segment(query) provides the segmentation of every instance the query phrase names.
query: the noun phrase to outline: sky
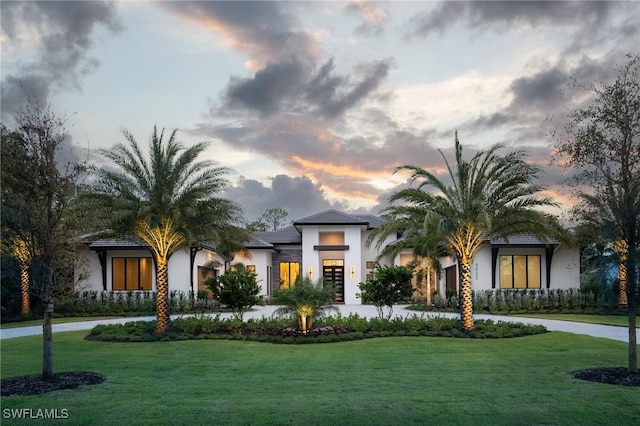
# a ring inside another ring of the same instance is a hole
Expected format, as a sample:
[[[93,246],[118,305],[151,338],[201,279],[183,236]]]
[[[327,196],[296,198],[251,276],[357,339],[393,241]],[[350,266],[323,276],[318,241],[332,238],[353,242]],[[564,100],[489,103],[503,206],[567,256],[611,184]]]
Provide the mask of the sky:
[[[569,172],[550,162],[555,139],[567,123],[569,113],[590,101],[589,92],[570,83],[573,79],[582,86],[614,79],[616,66],[626,63],[626,54],[640,55],[640,2],[586,1],[534,2],[337,1],[236,2],[100,1],[1,1],[1,120],[10,126],[13,115],[27,98],[49,103],[57,114],[66,117],[75,152],[96,164],[109,168],[99,151],[125,141],[122,131],[127,130],[145,147],[154,128],[178,129],[177,139],[186,147],[201,141],[211,142],[202,156],[230,169],[230,187],[221,195],[241,204],[249,222],[271,207],[284,208],[292,221],[330,208],[357,213],[380,213],[390,194],[407,184],[405,175],[393,173],[397,166],[408,164],[422,167],[445,178],[444,156],[451,161],[456,130],[467,156],[498,143],[505,144],[504,153],[517,149],[526,150],[529,161],[544,168],[539,181],[549,187],[545,192],[561,204],[558,215],[570,208],[572,198],[561,183]]]

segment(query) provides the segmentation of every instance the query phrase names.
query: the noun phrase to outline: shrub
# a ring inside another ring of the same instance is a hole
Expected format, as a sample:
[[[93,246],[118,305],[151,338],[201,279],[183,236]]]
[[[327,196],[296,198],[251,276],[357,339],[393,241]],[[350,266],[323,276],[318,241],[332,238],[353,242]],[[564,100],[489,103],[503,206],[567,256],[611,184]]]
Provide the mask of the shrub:
[[[411,281],[414,272],[409,268],[401,266],[384,266],[376,265],[373,278],[359,284],[363,299],[367,300],[375,306],[380,319],[384,318],[384,306],[388,307],[388,317],[392,316],[393,305],[411,297],[413,293],[413,288]]]
[[[275,316],[291,315],[295,316],[297,320],[299,329],[303,334],[313,327],[314,318],[323,316],[329,310],[338,311],[333,304],[335,297],[335,289],[321,280],[314,284],[309,278],[304,278],[298,277],[293,288],[276,291],[273,297],[273,302],[284,305],[274,312]]]
[[[253,272],[248,270],[241,264],[236,264],[232,269],[217,277],[206,280],[205,283],[211,290],[215,299],[232,311],[237,319],[242,321],[244,312],[248,311],[252,306],[263,303],[262,295],[260,297],[260,287],[257,282],[257,275]]]
[[[191,317],[174,319],[169,333],[165,335],[154,334],[155,321],[146,322],[140,321],[123,324],[103,325],[96,326],[89,334],[88,339],[94,340],[128,342],[166,341],[194,339],[220,339],[247,340],[274,343],[300,344],[307,343],[324,343],[380,337],[399,336],[426,336],[488,338],[503,338],[543,333],[547,330],[541,326],[531,326],[515,323],[476,320],[476,329],[470,332],[460,332],[457,319],[441,317],[423,317],[413,316],[405,318],[383,319],[378,318],[366,319],[360,318],[356,315],[345,318],[324,318],[325,325],[315,328],[304,334],[294,327],[291,321],[264,318],[245,323],[232,319],[200,315]],[[347,324],[353,324],[356,328],[351,328]]]

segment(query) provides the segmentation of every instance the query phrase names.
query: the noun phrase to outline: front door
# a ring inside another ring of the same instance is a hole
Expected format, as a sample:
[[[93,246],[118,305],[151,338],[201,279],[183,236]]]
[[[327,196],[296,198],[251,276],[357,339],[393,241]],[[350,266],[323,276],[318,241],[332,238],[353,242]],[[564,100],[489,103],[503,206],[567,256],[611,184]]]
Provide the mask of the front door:
[[[332,283],[335,289],[335,303],[344,303],[344,268],[343,261],[326,261],[326,259],[323,263],[323,275],[324,281]]]

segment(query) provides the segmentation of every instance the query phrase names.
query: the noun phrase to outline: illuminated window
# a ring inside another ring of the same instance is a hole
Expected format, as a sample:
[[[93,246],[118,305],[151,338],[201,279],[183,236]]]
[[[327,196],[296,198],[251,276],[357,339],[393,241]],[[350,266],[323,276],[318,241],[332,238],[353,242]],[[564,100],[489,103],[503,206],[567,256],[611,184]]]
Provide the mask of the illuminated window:
[[[140,258],[136,257],[114,257],[112,260],[112,266],[113,276],[112,280],[113,286],[113,290],[152,290],[152,259],[147,257]]]
[[[295,286],[296,279],[297,279],[300,273],[300,263],[296,262],[281,262],[280,265],[280,289],[287,289]]]
[[[500,256],[499,260],[500,272],[500,288],[507,289],[513,288],[517,289],[532,288],[541,288],[541,257],[538,255],[509,255],[505,256]]]

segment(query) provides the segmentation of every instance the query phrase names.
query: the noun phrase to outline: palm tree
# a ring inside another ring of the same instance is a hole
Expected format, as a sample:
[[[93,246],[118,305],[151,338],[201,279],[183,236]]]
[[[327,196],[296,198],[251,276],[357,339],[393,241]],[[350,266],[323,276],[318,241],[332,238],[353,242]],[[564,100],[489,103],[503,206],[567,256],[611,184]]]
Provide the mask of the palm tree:
[[[165,333],[169,325],[169,301],[168,262],[171,255],[180,248],[196,245],[203,241],[223,242],[228,245],[228,236],[233,235],[241,239],[243,234],[235,224],[241,222],[241,208],[233,202],[215,197],[229,184],[225,177],[231,170],[208,160],[195,161],[209,144],[202,142],[186,148],[176,141],[176,130],[172,131],[168,139],[164,141],[164,128],[159,134],[155,126],[150,143],[150,151],[147,159],[132,135],[127,130],[123,132],[128,144],[117,144],[109,150],[102,150],[104,156],[119,166],[120,170],[114,171],[105,168],[97,169],[97,182],[89,196],[96,207],[109,213],[106,224],[108,231],[102,234],[139,239],[149,246],[156,269],[157,315],[156,333]]]
[[[532,234],[545,241],[550,237],[561,238],[566,241],[566,234],[554,216],[542,212],[536,208],[557,205],[550,198],[534,196],[545,187],[534,183],[541,169],[525,162],[525,152],[515,151],[503,156],[496,154],[503,145],[496,145],[485,151],[479,151],[468,161],[463,160],[462,149],[456,132],[455,143],[455,168],[448,162],[441,150],[451,183],[447,184],[432,173],[419,167],[410,165],[399,166],[395,172],[407,171],[411,173],[410,182],[418,182],[417,186],[399,190],[390,197],[391,205],[383,211],[382,217],[387,223],[374,231],[368,242],[377,241],[380,246],[386,237],[396,232],[405,232],[404,246],[415,244],[419,253],[437,253],[437,247],[444,245],[448,252],[457,258],[460,269],[460,293],[461,327],[464,331],[474,329],[472,300],[471,269],[473,258],[483,243],[490,237],[508,238],[520,234]],[[399,201],[404,204],[392,205]]]
[[[274,311],[274,316],[280,316],[292,314],[296,316],[300,332],[306,334],[313,325],[314,318],[324,315],[327,311],[338,311],[332,304],[335,299],[335,289],[330,285],[324,285],[321,279],[315,285],[311,279],[298,277],[295,286],[284,290],[278,290],[274,295],[272,302],[283,305]]]
[[[31,256],[28,247],[24,240],[16,237],[13,242],[12,253],[15,258],[18,262],[20,267],[21,297],[21,315],[24,317],[28,316],[31,312],[30,295],[30,286],[29,269],[31,261]]]

